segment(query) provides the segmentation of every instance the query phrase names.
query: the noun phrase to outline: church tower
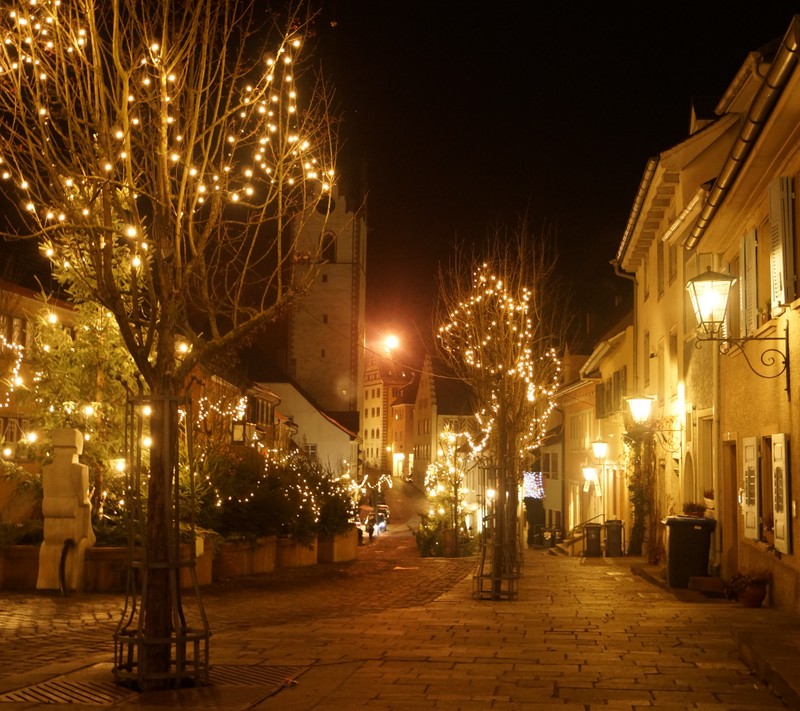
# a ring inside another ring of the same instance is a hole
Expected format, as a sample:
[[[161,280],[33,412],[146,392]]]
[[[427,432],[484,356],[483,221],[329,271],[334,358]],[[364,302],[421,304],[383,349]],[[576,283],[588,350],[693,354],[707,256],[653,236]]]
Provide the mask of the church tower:
[[[321,254],[322,262],[319,273],[308,295],[294,306],[289,317],[288,374],[325,412],[360,412],[364,358],[365,317],[366,251],[367,236],[365,210],[362,204],[352,204],[335,188],[329,200],[321,202],[316,213],[303,225],[297,244],[298,253]]]

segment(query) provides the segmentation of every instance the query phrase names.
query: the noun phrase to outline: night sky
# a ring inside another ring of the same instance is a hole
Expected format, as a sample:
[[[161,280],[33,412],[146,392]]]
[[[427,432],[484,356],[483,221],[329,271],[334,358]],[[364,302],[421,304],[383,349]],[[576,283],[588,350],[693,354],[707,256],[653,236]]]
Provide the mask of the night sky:
[[[405,333],[430,331],[430,310],[437,264],[451,253],[455,238],[480,243],[494,224],[513,226],[524,212],[537,230],[555,234],[560,269],[573,285],[577,304],[596,301],[596,289],[606,280],[622,293],[631,287],[614,276],[609,261],[615,256],[647,159],[687,137],[692,100],[713,108],[749,52],[784,34],[797,7],[792,3],[760,3],[757,10],[734,10],[729,3],[642,4],[624,14],[609,3],[590,4],[543,2],[458,2],[451,0],[330,0],[325,6],[320,35],[325,72],[332,77],[344,122],[343,171],[352,173],[366,165],[370,238],[368,257],[368,336],[393,327]]]
[[[368,338],[394,330],[408,342],[430,339],[436,268],[452,254],[455,239],[479,245],[495,225],[513,227],[524,212],[537,232],[554,234],[561,273],[570,283],[577,306],[608,304],[615,294],[630,294],[630,283],[615,277],[609,262],[615,256],[647,159],[687,138],[692,100],[713,108],[749,52],[785,34],[797,3],[765,2],[741,11],[726,3],[639,3],[623,13],[614,3],[575,3],[528,0],[477,3],[464,0],[321,0],[323,10],[317,22],[317,55],[334,87],[344,141],[339,172],[346,183],[366,174],[369,233],[367,300]]]

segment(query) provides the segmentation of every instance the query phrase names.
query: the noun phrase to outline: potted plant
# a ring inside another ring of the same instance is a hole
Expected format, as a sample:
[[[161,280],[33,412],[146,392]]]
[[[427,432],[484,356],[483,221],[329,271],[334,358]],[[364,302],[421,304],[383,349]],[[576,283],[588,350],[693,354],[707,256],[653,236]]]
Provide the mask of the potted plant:
[[[739,601],[746,607],[760,607],[766,597],[768,585],[771,579],[770,570],[758,568],[746,568],[741,570],[729,580],[726,588],[728,596]]]
[[[704,503],[696,502],[685,502],[683,505],[683,513],[685,516],[700,517],[704,517],[707,508]]]
[[[708,488],[703,491],[704,502],[707,509],[714,509],[715,505],[715,493],[713,488]]]

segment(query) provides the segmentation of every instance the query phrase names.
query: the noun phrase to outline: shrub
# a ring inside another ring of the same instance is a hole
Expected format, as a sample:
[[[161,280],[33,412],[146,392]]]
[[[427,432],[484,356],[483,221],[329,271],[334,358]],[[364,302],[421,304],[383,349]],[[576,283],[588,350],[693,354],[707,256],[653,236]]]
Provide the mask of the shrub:
[[[40,544],[43,540],[43,521],[40,519],[31,519],[18,523],[6,523],[0,524],[0,547],[15,545],[33,545]]]
[[[707,507],[704,503],[696,502],[685,502],[683,505],[683,513],[686,515],[704,515],[706,511]]]
[[[443,522],[439,519],[433,519],[427,514],[420,514],[420,525],[414,532],[418,549],[422,557],[427,557],[442,556],[444,551]]]

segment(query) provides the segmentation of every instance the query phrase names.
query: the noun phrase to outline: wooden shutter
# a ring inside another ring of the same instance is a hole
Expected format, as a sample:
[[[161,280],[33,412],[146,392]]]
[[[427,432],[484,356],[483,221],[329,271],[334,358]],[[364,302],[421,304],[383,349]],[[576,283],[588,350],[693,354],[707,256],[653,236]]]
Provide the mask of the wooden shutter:
[[[757,250],[756,229],[751,229],[740,239],[740,267],[741,273],[739,289],[740,307],[740,336],[744,337],[752,334],[758,329],[757,260]]]
[[[791,178],[783,177],[773,182],[769,188],[770,258],[771,292],[771,304],[773,309],[791,302],[794,298],[794,289],[793,220],[792,185]]]
[[[774,542],[775,549],[788,554],[791,552],[791,517],[789,512],[790,500],[790,480],[788,442],[788,434],[772,434],[772,472],[773,492]]]
[[[759,494],[758,467],[758,440],[754,437],[742,438],[743,495],[742,507],[744,530],[744,537],[748,539],[757,540],[760,534],[759,529]]]
[[[595,415],[598,420],[603,419],[607,416],[605,394],[605,384],[599,381],[595,386],[595,408],[596,412]]]

